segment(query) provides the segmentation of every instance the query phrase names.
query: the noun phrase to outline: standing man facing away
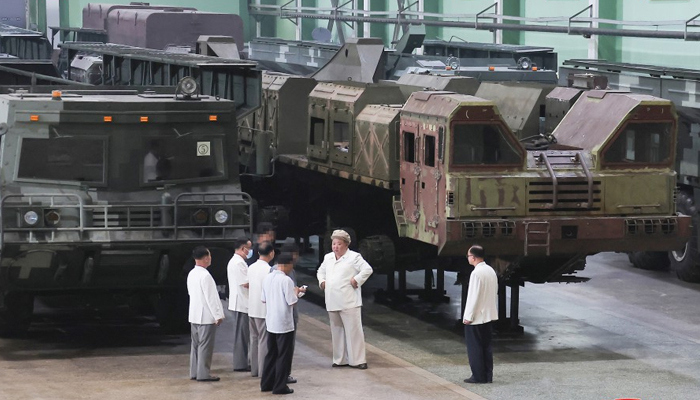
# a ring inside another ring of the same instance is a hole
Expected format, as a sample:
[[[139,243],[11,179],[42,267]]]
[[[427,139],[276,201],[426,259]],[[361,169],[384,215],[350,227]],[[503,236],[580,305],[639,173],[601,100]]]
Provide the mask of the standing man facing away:
[[[266,303],[266,328],[268,332],[268,352],[264,360],[261,378],[261,392],[271,391],[275,394],[290,394],[295,391],[287,386],[287,381],[291,368],[293,354],[294,326],[292,308],[297,303],[299,290],[294,285],[289,275],[293,269],[292,256],[283,253],[278,259],[278,268],[264,278],[261,300]]]
[[[193,251],[193,257],[195,261],[195,266],[189,273],[187,279],[187,286],[190,299],[189,310],[189,321],[191,325],[190,379],[200,381],[220,381],[219,377],[210,375],[210,371],[215,339],[216,329],[224,319],[224,315],[215,282],[207,269],[211,264],[211,256],[209,250],[203,246],[198,246]]]
[[[248,271],[249,285],[249,309],[250,345],[251,376],[256,377],[260,376],[265,356],[267,353],[267,334],[265,318],[266,318],[266,304],[262,302],[261,298],[263,282],[265,278],[271,271],[270,261],[275,257],[274,245],[271,242],[267,241],[258,244],[258,260],[251,264]]]
[[[498,320],[497,305],[498,279],[494,269],[484,262],[485,253],[483,247],[474,244],[468,251],[467,256],[469,264],[475,267],[470,276],[465,310],[463,320],[467,350],[472,376],[464,380],[465,383],[491,383],[493,378],[493,362],[492,343],[493,321]]]
[[[331,234],[332,244],[332,252],[325,255],[324,259],[317,272],[317,276],[321,289],[325,291],[325,301],[330,320],[333,350],[333,367],[339,367],[348,366],[360,369],[367,369],[365,342],[361,319],[361,308],[362,304],[361,287],[373,272],[371,267],[360,254],[349,249],[351,239],[349,234],[343,230],[336,230]]]
[[[246,238],[236,238],[234,242],[235,251],[227,266],[227,271],[229,287],[229,310],[233,312],[233,330],[234,334],[233,339],[233,371],[250,371],[249,348],[250,337],[248,311],[249,311],[249,287],[247,258],[252,245],[250,241]]]

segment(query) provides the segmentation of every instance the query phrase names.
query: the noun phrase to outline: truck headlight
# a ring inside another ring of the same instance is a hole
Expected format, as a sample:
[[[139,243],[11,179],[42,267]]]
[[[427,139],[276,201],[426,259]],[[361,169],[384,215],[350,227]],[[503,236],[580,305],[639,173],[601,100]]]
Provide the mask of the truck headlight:
[[[58,225],[61,219],[60,213],[56,210],[50,210],[45,213],[44,220],[45,218],[45,224],[49,226],[54,226]]]
[[[37,212],[33,211],[29,211],[24,214],[24,222],[31,226],[36,225],[39,219]]]
[[[224,210],[218,210],[215,214],[215,219],[219,224],[223,224],[227,222],[229,218],[229,217],[228,213]]]
[[[207,210],[203,209],[197,209],[192,215],[192,222],[196,225],[205,225],[208,223],[209,219],[209,214]]]

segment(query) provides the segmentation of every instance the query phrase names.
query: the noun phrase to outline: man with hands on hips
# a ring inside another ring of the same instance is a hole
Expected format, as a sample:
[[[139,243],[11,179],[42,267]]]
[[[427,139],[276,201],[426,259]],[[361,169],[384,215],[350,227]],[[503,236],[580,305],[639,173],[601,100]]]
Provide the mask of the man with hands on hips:
[[[351,242],[350,234],[343,230],[335,230],[331,236],[332,242],[332,252],[326,255],[317,272],[317,277],[321,288],[325,293],[325,301],[330,321],[333,349],[333,367],[341,367],[348,366],[360,369],[367,369],[365,342],[361,319],[361,308],[362,304],[361,287],[373,272],[371,267],[360,254],[348,249]]]

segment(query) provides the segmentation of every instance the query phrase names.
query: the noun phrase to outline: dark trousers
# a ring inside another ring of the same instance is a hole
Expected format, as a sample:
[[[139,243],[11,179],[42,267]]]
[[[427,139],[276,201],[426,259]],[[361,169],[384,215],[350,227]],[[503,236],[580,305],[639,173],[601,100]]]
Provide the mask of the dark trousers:
[[[268,352],[265,358],[261,378],[261,391],[271,391],[274,393],[284,393],[289,389],[286,382],[291,370],[294,343],[294,331],[282,334],[272,333],[268,331]]]
[[[465,325],[465,338],[469,362],[472,373],[472,377],[478,382],[486,383],[487,382],[492,382],[493,376],[492,329],[493,331],[492,322],[475,325]]]

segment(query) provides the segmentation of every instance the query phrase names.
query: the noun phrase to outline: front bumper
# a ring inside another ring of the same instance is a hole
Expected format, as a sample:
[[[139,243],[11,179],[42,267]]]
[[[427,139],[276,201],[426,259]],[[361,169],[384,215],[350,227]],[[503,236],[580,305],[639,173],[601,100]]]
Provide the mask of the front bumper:
[[[444,232],[445,238],[440,250],[440,255],[449,256],[463,256],[472,244],[479,244],[487,248],[490,253],[502,256],[521,256],[571,254],[581,253],[592,254],[600,252],[665,251],[682,248],[691,235],[691,216],[674,216],[557,218],[535,219],[456,220],[447,221]]]

